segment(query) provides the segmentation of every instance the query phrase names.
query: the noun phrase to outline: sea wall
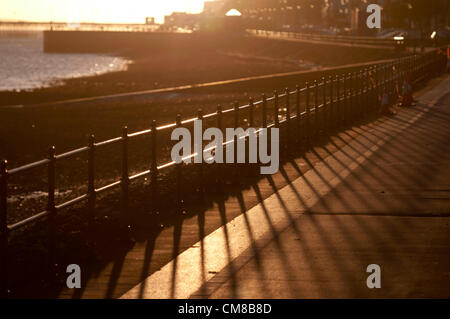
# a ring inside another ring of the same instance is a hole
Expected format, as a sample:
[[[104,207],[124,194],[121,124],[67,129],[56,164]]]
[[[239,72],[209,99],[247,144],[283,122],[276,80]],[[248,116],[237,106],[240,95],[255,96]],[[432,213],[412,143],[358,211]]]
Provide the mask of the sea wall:
[[[186,50],[208,48],[220,41],[220,37],[209,34],[179,33],[161,32],[123,32],[101,31],[44,31],[44,35],[43,39],[44,43],[44,51],[50,53],[116,53],[132,51],[136,53],[140,51],[156,51],[179,50]]]

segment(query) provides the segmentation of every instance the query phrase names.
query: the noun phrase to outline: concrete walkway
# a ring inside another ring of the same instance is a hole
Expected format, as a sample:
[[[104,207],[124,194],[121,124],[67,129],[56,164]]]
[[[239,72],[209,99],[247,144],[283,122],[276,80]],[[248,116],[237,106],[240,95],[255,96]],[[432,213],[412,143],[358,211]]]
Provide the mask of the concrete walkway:
[[[256,206],[247,210],[179,254],[158,270],[121,296],[127,298],[375,298],[450,297],[450,112],[450,76],[445,76],[434,86],[419,96],[417,105],[400,111],[395,117],[381,119],[366,126],[356,127],[339,135],[320,149],[316,148],[302,160],[293,161],[289,170],[302,171],[302,166],[309,165],[311,169],[292,180],[289,173],[280,172],[289,182]],[[368,289],[366,285],[366,266],[377,263],[381,268],[381,289]],[[354,137],[344,146],[336,149],[336,141],[346,135]],[[321,160],[311,166],[308,158],[312,155]]]
[[[437,89],[422,97],[418,106],[411,110],[406,110],[380,127],[375,127],[327,160],[323,166],[316,166],[309,176],[295,180],[292,184],[281,191],[265,205],[281,205],[285,214],[293,220],[293,224],[275,234],[275,239],[240,262],[236,273],[223,279],[220,285],[206,283],[195,296],[217,298],[387,298],[450,298],[450,94],[450,82],[448,77]],[[368,289],[366,285],[366,267],[370,264],[377,264],[381,267],[382,289]],[[320,194],[321,199],[309,206],[305,197],[308,192]],[[423,114],[420,109],[437,97],[446,94],[439,102]],[[386,141],[384,145],[376,144],[381,141]]]

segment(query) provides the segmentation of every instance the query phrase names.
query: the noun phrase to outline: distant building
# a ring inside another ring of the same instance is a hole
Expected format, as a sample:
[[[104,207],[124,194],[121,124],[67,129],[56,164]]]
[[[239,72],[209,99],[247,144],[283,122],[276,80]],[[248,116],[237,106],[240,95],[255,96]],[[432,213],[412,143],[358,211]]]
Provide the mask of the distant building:
[[[322,24],[322,9],[324,6],[324,0],[226,0],[226,6],[235,8],[242,12],[245,23],[248,28],[275,29],[295,30],[306,25],[316,26]]]
[[[427,9],[427,0],[414,1],[408,0],[217,0],[204,2],[204,8],[202,14],[192,14],[181,12],[175,12],[165,17],[164,27],[168,29],[179,28],[208,31],[226,31],[233,32],[248,28],[275,30],[283,30],[309,32],[332,32],[336,31],[357,34],[369,34],[376,33],[379,29],[367,29],[366,20],[369,14],[366,9],[369,4],[379,4],[382,8],[382,28],[415,28],[419,24],[425,26],[448,25],[449,0],[435,0],[439,6]],[[226,16],[231,9],[240,15]]]
[[[148,25],[154,25],[155,23],[155,18],[153,17],[146,17],[145,23]]]
[[[218,32],[237,33],[243,31],[244,27],[242,13],[239,9],[233,7],[229,1],[205,1],[204,5],[204,9],[202,13],[202,19],[201,28],[203,31]]]
[[[218,17],[222,16],[228,11],[226,8],[226,1],[216,0],[218,1],[205,1],[204,4],[203,13],[205,16],[214,17]]]
[[[325,0],[323,9],[322,13],[323,25],[326,27],[349,28],[356,23],[355,15],[352,11],[351,4],[349,0]]]
[[[255,28],[279,30],[297,30],[331,28],[336,28],[354,33],[370,33],[377,32],[373,29],[368,29],[365,22],[369,14],[366,10],[369,4],[379,4],[382,8],[382,28],[389,28],[443,28],[448,27],[450,20],[450,0],[322,0],[225,0],[224,9],[234,8],[242,12],[246,28]]]
[[[168,28],[173,28],[194,29],[199,25],[200,21],[200,14],[194,14],[183,12],[174,12],[170,15],[166,15],[164,18],[164,26]]]

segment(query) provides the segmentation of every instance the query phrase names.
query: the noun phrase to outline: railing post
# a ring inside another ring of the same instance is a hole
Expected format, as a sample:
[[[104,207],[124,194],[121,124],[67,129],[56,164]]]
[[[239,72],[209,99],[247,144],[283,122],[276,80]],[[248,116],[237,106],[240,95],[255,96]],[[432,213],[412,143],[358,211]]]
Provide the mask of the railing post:
[[[198,168],[199,178],[199,184],[198,182],[199,187],[198,189],[200,194],[200,198],[201,204],[203,207],[205,196],[205,190],[204,171],[203,158],[204,152],[203,145],[202,143],[199,147],[198,151],[200,152],[199,157],[200,155],[200,160],[201,162],[197,164],[199,169]],[[203,110],[199,109],[197,113],[197,119],[203,122]],[[201,133],[203,137],[203,130]]]
[[[219,103],[219,105],[217,105],[217,126],[221,131],[222,129],[222,124],[223,120],[222,118],[223,116],[222,111],[222,107]],[[181,117],[180,119],[180,127],[181,125]],[[180,115],[178,115],[177,118],[177,120],[179,116],[180,118]]]
[[[414,83],[416,81],[418,77],[418,73],[420,66],[421,58],[416,55],[414,57],[414,75],[413,79]]]
[[[358,97],[357,92],[358,94],[357,72],[355,71],[351,73],[351,87],[350,85],[351,91],[351,98],[350,119],[350,123],[352,123],[357,118],[358,112],[357,113],[358,107],[358,103],[357,99]]]
[[[395,87],[395,78],[394,67],[395,65],[393,61],[391,62],[390,71],[390,77],[391,89],[394,89]]]
[[[54,274],[55,256],[55,242],[56,218],[55,195],[55,164],[56,160],[55,153],[55,147],[53,146],[48,149],[48,181],[47,179],[48,187],[48,201],[47,205],[48,217],[48,256],[47,264],[50,277]]]
[[[265,94],[263,94],[262,97],[262,126],[263,128],[267,128],[267,99]]]
[[[360,111],[360,105],[359,101],[360,95],[360,82],[359,75],[360,75],[358,71],[355,71],[353,74],[353,78],[354,98],[353,111],[354,117],[353,121],[355,121],[359,119]]]
[[[354,99],[355,93],[355,74],[356,73],[353,72],[349,73],[349,89],[350,93],[349,104],[347,120],[348,120],[348,124],[352,123],[354,114],[354,107],[355,103]]]
[[[130,223],[130,217],[128,212],[129,192],[129,186],[128,163],[128,130],[127,126],[122,128],[122,173],[121,180],[122,202],[122,217],[125,223]]]
[[[363,70],[360,70],[359,73],[359,96],[358,101],[359,105],[358,110],[359,108],[359,117],[362,118],[364,114],[364,106],[365,108],[364,101],[364,96],[365,80]]]
[[[369,112],[371,112],[372,108],[372,103],[374,103],[375,95],[376,97],[377,83],[377,65],[374,65],[370,68],[369,73],[369,78],[368,76],[370,90],[369,101]]]
[[[305,107],[306,117],[306,132],[305,136],[306,138],[306,142],[310,143],[311,137],[311,121],[310,116],[311,118],[310,99],[310,85],[308,81],[307,80],[305,84],[306,86],[306,91],[305,89],[306,95]]]
[[[287,137],[286,142],[286,150],[287,156],[290,156],[290,148],[291,150],[290,143],[291,136],[290,127],[290,95],[289,88],[287,88],[285,89],[286,99],[286,133]]]
[[[253,127],[254,125],[254,103],[253,98],[250,97],[249,100],[249,127]]]
[[[184,214],[185,214],[184,207],[183,208],[184,204],[182,197],[182,170],[183,162],[179,163],[177,163],[175,168],[176,172],[176,186],[177,208],[177,213]],[[181,116],[180,114],[177,114],[176,119],[176,127],[180,129],[182,125]],[[221,107],[219,104],[218,108],[220,110],[219,119],[220,117],[221,119]],[[220,118],[219,124],[221,122]]]
[[[392,62],[390,63],[388,63],[387,68],[387,81],[389,89],[390,91],[392,88],[392,74],[393,76],[392,67]]]
[[[262,96],[262,128],[265,129],[267,128],[267,99],[266,94],[263,93]],[[264,130],[263,129],[262,134],[267,134],[267,142],[269,142],[268,138],[269,138],[268,130]],[[259,147],[259,140],[261,137],[261,135],[259,135],[258,140],[258,149]],[[268,132],[265,132],[266,131]],[[268,144],[269,146],[269,143]]]
[[[89,216],[92,222],[95,217],[95,202],[96,198],[95,185],[95,139],[94,135],[90,135],[88,145],[89,148],[88,153],[88,206]]]
[[[328,116],[328,122],[327,124],[330,130],[334,129],[333,128],[334,120],[333,120],[335,112],[335,104],[333,98],[334,100],[334,88],[333,79],[331,75],[329,76],[329,80],[330,86],[329,84],[329,89],[330,99],[329,97],[330,102]]]
[[[221,163],[216,163],[217,170],[216,171],[216,182],[218,186],[218,189],[219,193],[222,189],[222,187],[223,175],[222,177],[223,172],[221,168],[222,167]],[[223,121],[222,116],[223,118],[222,110],[222,106],[219,104],[217,107],[217,127],[222,133],[223,135]],[[222,147],[222,152],[223,150],[223,144]]]
[[[340,77],[338,74],[334,77],[336,77],[336,98],[335,117],[335,127],[338,128],[342,123],[342,119],[341,115],[342,111],[341,103],[340,86]]]
[[[279,126],[279,120],[278,116],[279,106],[279,100],[278,93],[275,89],[274,94],[274,125],[277,129]]]
[[[318,84],[317,80],[314,80],[314,127],[314,136],[316,137],[318,134],[319,130],[318,121],[319,121],[318,114],[319,114],[318,109]]]
[[[0,248],[0,296],[3,298],[7,298],[8,294],[8,235],[9,235],[7,223],[7,205],[8,179],[7,160],[0,161],[0,241],[1,239]]]
[[[250,97],[249,100],[249,118],[248,125],[249,127],[254,129],[254,101],[252,97]],[[246,146],[246,163],[248,164],[249,168],[251,168],[250,157],[250,148],[251,150],[250,143],[250,136],[248,136]],[[256,132],[255,140],[257,141],[257,146],[258,144],[259,138],[257,134]]]
[[[347,118],[347,124],[348,124],[352,123],[353,117],[353,111],[354,103],[353,99],[354,95],[354,73],[350,71],[349,76],[348,82],[349,96]]]
[[[370,110],[370,99],[372,92],[372,85],[371,76],[373,68],[373,66],[371,66],[365,69],[365,89],[366,87],[365,94],[365,99],[366,111],[366,115],[368,115]]]
[[[364,76],[365,80],[365,91],[364,95],[365,111],[365,115],[366,117],[369,113],[370,108],[369,106],[370,102],[370,98],[372,85],[370,80],[370,76],[372,71],[372,66],[371,66],[367,68],[366,67]]]
[[[299,144],[300,144],[301,140],[301,116],[300,97],[300,88],[297,84],[296,87],[296,110],[297,132],[296,143]]]
[[[411,80],[412,79],[412,75],[414,67],[414,65],[415,55],[414,55],[409,58],[408,71],[410,75]]]
[[[393,71],[392,67],[393,63],[392,62],[388,64],[388,84],[390,91],[393,87],[392,86],[393,73]]]
[[[348,88],[347,90],[348,82],[348,74],[344,74],[343,77],[343,100],[342,117],[342,121],[344,125],[346,125],[348,120],[347,118],[348,116]]]
[[[382,86],[382,77],[381,79],[382,73],[382,69],[381,67],[377,65],[376,70],[376,100],[374,104],[374,108],[375,110],[378,106],[378,102],[379,98],[381,98],[383,93]]]
[[[376,109],[376,107],[378,99],[378,92],[379,88],[378,87],[379,83],[378,76],[378,65],[375,65],[372,73],[372,77],[373,79],[372,84],[371,103],[370,101],[371,105],[370,111],[372,112],[372,109]]]
[[[417,56],[416,53],[413,57],[412,65],[411,78],[412,83],[414,83],[416,79],[417,73]]]
[[[327,87],[326,82],[326,78],[324,77],[322,77],[323,88],[322,89],[323,99],[322,97],[323,103],[323,107],[321,113],[322,113],[320,127],[321,125],[321,133],[325,133],[327,124],[328,111],[329,109],[327,105],[327,99],[326,95],[327,93],[326,89]]]
[[[362,108],[361,101],[361,89],[362,85],[361,78],[361,73],[362,72],[358,71],[356,72],[355,73],[355,120],[359,120],[361,116],[361,106]]]
[[[234,175],[234,183],[238,183],[239,179],[239,175],[238,154],[238,139],[239,139],[235,134],[234,139],[234,170],[235,168]],[[240,123],[239,112],[239,103],[238,101],[234,101],[234,128],[238,128]]]
[[[234,159],[234,166],[233,183],[238,185],[239,179],[238,150],[238,136],[234,134],[234,140],[233,144],[234,148],[234,155],[233,153]],[[238,101],[234,101],[234,128],[238,128],[239,126],[239,105]]]
[[[384,69],[383,74],[383,83],[386,87],[387,86],[388,78],[388,66],[387,61],[383,66]]]
[[[359,120],[360,119],[361,111],[361,106],[362,108],[361,101],[361,90],[362,84],[361,73],[360,71],[356,71],[354,75],[355,85],[354,83],[355,89],[355,120]]]
[[[234,113],[234,128],[240,127],[239,126],[239,105],[238,101],[235,101],[233,105]]]
[[[159,215],[159,209],[158,186],[158,179],[157,156],[157,129],[156,120],[152,120],[151,125],[151,165],[150,169],[151,179],[151,185],[150,183],[151,188],[152,210],[153,215]]]

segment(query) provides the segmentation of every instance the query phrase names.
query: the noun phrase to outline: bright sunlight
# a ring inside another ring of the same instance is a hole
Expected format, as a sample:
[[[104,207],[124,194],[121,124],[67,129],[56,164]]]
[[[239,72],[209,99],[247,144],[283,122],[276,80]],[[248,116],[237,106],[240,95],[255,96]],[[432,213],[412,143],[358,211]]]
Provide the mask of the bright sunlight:
[[[124,23],[143,23],[146,17],[155,17],[157,22],[163,22],[164,16],[176,11],[195,13],[202,11],[204,0],[167,0],[163,1],[147,0],[80,0],[76,1],[66,0],[2,0],[0,3],[0,20],[41,21],[76,22]]]

